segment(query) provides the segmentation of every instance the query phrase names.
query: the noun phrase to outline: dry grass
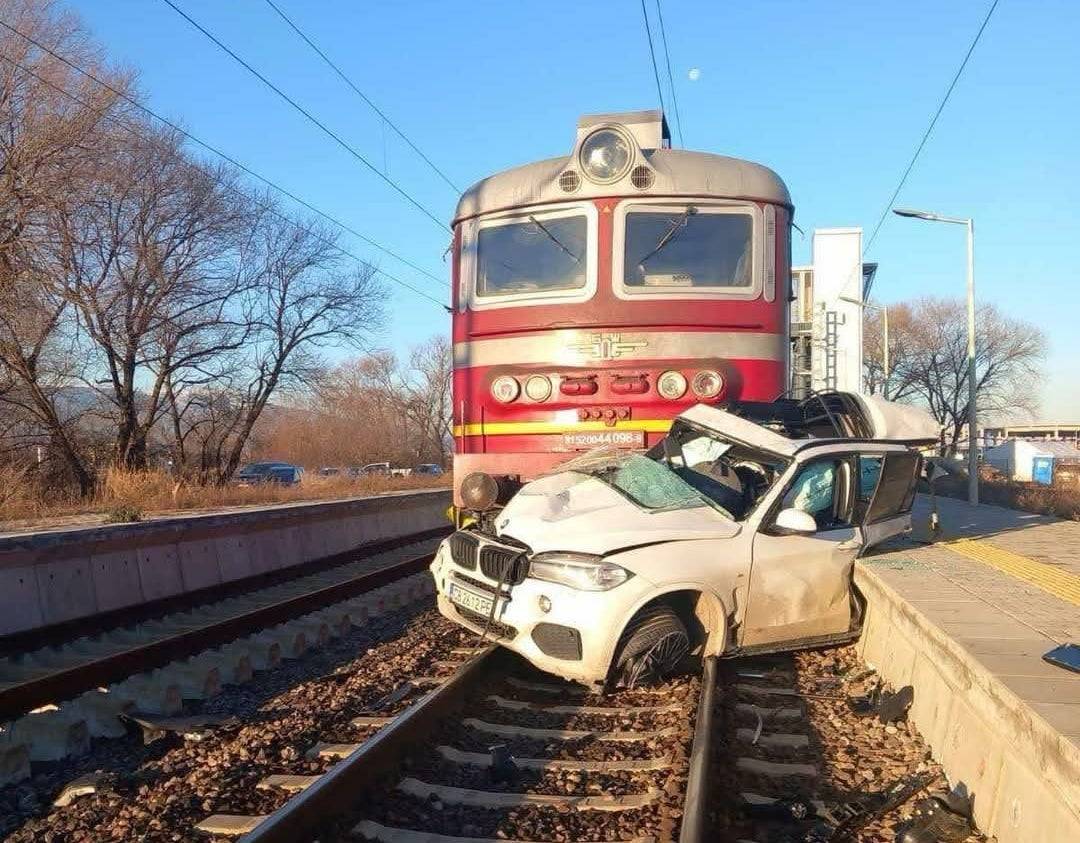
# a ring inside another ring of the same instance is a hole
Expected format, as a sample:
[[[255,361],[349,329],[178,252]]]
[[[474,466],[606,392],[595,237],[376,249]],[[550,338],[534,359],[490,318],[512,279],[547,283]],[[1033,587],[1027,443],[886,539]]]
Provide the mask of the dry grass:
[[[982,478],[979,484],[979,499],[983,503],[1016,509],[1036,514],[1080,521],[1080,490],[1047,486],[1024,482]],[[946,496],[967,499],[967,480],[961,477],[941,478],[936,484],[937,493]]]
[[[110,469],[104,477],[95,496],[87,500],[70,497],[40,498],[26,484],[13,484],[0,499],[0,530],[10,531],[77,524],[97,524],[187,512],[197,512],[276,503],[328,500],[376,494],[389,491],[449,486],[451,476],[418,478],[370,477],[361,478],[306,476],[300,485],[291,487],[268,485],[245,487],[234,486],[216,487],[179,482],[171,475],[158,471],[138,472]]]

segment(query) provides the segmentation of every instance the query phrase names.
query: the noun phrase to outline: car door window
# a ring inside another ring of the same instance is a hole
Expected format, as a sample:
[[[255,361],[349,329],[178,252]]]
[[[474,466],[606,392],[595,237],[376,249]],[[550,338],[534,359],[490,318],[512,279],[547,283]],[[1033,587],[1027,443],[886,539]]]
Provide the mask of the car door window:
[[[884,463],[875,493],[866,514],[864,523],[871,524],[892,518],[910,511],[915,491],[915,480],[921,458],[919,454],[912,452],[896,452],[884,455]]]
[[[858,523],[862,522],[873,499],[880,479],[884,462],[884,455],[859,455],[856,460],[858,483],[855,506],[855,513],[854,520]]]
[[[850,466],[847,456],[814,461],[804,466],[799,472],[783,497],[780,509],[796,508],[813,516],[819,530],[835,529],[851,526],[851,511],[846,490]]]

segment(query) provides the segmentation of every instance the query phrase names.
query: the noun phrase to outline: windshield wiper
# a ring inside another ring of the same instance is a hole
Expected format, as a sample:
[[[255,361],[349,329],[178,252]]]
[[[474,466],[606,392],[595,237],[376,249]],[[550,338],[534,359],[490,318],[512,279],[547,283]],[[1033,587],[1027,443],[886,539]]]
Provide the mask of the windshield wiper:
[[[685,212],[677,219],[669,230],[664,234],[651,251],[639,260],[638,265],[639,270],[644,276],[644,263],[663,249],[676,236],[674,235],[686,226],[690,217],[698,212],[695,206],[688,206]]]
[[[544,234],[564,252],[572,258],[576,263],[580,263],[580,257],[576,255],[563,244],[548,228],[533,215],[529,215],[529,220],[542,230]]]

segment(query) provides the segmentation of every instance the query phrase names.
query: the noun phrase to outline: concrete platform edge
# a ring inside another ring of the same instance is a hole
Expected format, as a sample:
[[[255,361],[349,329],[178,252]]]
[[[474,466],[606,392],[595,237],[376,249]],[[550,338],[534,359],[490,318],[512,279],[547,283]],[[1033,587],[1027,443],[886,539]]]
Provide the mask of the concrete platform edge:
[[[855,582],[867,600],[867,614],[858,646],[863,659],[896,688],[910,683],[916,690],[911,716],[953,785],[963,784],[974,796],[975,816],[981,830],[1003,843],[1059,843],[1063,840],[1080,840],[1080,748],[1054,729],[965,649],[887,584],[869,567],[861,563],[856,565]]]

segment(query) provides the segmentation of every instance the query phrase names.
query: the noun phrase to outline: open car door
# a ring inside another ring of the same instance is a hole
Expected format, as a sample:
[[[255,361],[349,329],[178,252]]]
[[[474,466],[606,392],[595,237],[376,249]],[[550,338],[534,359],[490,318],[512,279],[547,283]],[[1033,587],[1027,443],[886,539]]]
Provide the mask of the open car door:
[[[740,628],[739,647],[745,650],[766,650],[829,643],[851,638],[857,619],[854,614],[853,567],[856,558],[868,547],[907,530],[921,458],[915,451],[887,451],[876,453],[833,454],[804,463],[754,537],[746,611]],[[777,515],[789,507],[811,515],[818,529],[808,534],[786,534],[775,526]]]
[[[857,457],[860,486],[857,519],[861,526],[863,537],[863,551],[911,528],[911,511],[921,464],[921,456],[915,451],[891,452],[875,455],[862,454]]]

